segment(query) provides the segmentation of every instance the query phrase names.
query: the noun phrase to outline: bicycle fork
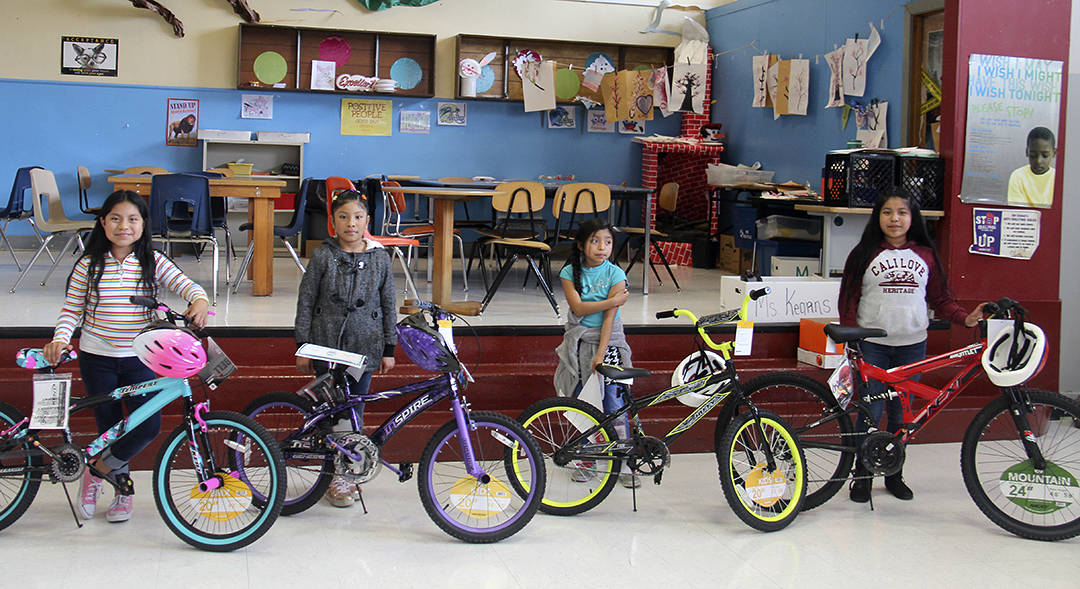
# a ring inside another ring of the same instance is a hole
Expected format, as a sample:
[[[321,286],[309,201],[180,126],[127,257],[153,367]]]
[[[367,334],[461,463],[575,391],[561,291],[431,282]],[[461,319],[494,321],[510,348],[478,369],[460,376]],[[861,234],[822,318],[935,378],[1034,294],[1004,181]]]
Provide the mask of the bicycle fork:
[[[469,413],[469,405],[459,393],[458,382],[452,375],[448,375],[448,379],[451,390],[451,406],[453,414],[457,423],[462,454],[467,472],[481,483],[487,485],[490,481],[490,475],[486,473],[476,460],[470,432],[475,431],[476,427]]]
[[[1035,435],[1032,431],[1027,418],[1028,414],[1034,410],[1026,396],[1017,387],[1009,387],[1005,389],[1010,398],[1010,414],[1020,436],[1022,443],[1034,469],[1041,472],[1046,468],[1047,463],[1036,441]]]

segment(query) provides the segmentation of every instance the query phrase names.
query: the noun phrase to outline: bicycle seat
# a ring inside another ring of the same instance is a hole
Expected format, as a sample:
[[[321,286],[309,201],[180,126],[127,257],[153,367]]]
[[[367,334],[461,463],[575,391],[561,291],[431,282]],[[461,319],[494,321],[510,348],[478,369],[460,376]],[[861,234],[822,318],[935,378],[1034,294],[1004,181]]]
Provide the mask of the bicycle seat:
[[[825,333],[835,342],[839,344],[862,340],[867,338],[876,337],[887,337],[887,331],[877,328],[866,328],[846,326],[842,326],[834,324],[829,324],[824,327]]]
[[[608,378],[614,380],[620,380],[650,376],[651,372],[649,370],[641,368],[624,368],[619,366],[606,364],[601,364],[597,366],[596,371]]]

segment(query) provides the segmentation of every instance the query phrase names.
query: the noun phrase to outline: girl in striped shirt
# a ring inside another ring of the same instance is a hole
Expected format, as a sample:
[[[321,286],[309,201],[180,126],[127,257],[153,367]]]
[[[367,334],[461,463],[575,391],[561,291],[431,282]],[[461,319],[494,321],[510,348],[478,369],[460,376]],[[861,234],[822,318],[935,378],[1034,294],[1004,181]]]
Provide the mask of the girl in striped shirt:
[[[140,362],[132,349],[132,340],[152,319],[151,311],[131,303],[129,297],[135,295],[156,297],[163,286],[190,303],[184,314],[198,327],[205,325],[209,304],[205,290],[184,275],[170,259],[160,252],[153,250],[149,233],[145,231],[148,209],[144,199],[132,191],[116,191],[105,200],[81,257],[77,260],[68,280],[65,302],[58,318],[52,341],[43,348],[46,359],[55,366],[64,351],[72,349],[70,340],[76,327],[81,325],[79,366],[88,396],[106,395],[118,387],[136,384],[156,378],[155,374]],[[159,414],[139,425],[94,460],[92,466],[109,477],[116,488],[116,495],[107,513],[108,522],[121,522],[130,519],[134,488],[128,473],[128,462],[152,441],[160,429],[161,419]],[[146,401],[145,396],[128,396],[124,400],[94,407],[99,434],[124,418],[124,406],[130,413]],[[79,512],[85,520],[93,517],[102,480],[85,471],[81,485]]]

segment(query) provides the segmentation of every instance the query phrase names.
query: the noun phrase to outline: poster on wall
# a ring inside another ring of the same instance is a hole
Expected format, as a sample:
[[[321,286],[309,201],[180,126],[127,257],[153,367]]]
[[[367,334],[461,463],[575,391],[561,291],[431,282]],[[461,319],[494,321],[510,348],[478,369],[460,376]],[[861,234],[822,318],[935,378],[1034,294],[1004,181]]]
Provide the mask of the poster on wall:
[[[969,81],[964,163],[961,197],[964,202],[1030,207],[1049,208],[1053,203],[1057,141],[1062,81],[1063,62],[1028,58],[973,54],[969,58]]]
[[[1026,260],[1031,258],[1039,246],[1040,236],[1040,211],[1005,209],[973,208],[973,243],[969,248],[969,253],[975,254]]]
[[[605,109],[590,109],[586,110],[586,128],[589,133],[615,133],[615,122],[611,122],[607,120]]]
[[[241,103],[241,117],[245,119],[273,119],[273,95],[249,94],[242,94]]]
[[[458,126],[467,126],[467,106],[465,102],[438,102],[437,105],[438,110],[437,125]]]
[[[399,125],[399,131],[402,133],[425,134],[429,134],[431,125],[430,111],[424,110],[403,110],[400,112]]]
[[[62,36],[61,65],[61,74],[68,75],[99,76],[116,77],[118,73],[118,40],[106,38],[67,36]]]
[[[179,99],[169,98],[167,104],[166,146],[196,146],[197,142],[199,99]]]
[[[341,114],[340,133],[344,135],[391,136],[393,115],[392,101],[387,100],[352,99],[346,98],[341,101]]]

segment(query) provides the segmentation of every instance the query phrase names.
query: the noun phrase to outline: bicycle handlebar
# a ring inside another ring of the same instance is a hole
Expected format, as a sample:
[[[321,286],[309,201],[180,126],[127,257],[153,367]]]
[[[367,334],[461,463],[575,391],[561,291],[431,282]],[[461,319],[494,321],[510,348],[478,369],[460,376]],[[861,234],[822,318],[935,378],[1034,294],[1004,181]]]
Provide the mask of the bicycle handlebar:
[[[656,317],[659,321],[659,319],[663,319],[675,317],[675,313],[676,309],[666,311],[661,311],[656,313]]]
[[[767,295],[771,291],[771,287],[766,287],[749,292],[749,296],[750,300],[755,301],[761,297]]]

